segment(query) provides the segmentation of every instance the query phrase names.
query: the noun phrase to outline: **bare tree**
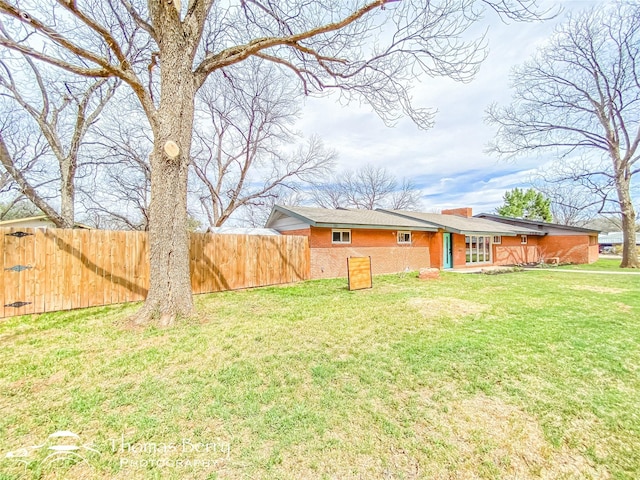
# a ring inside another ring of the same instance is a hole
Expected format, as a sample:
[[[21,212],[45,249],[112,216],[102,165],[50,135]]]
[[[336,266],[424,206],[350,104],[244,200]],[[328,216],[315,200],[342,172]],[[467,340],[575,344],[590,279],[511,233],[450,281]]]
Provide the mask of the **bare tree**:
[[[374,167],[370,164],[353,172],[345,172],[342,177],[342,184],[345,197],[346,197],[347,205],[355,208],[371,210],[381,205],[382,201],[386,198],[390,196],[395,189],[397,182],[394,176],[388,172],[388,170],[382,167]]]
[[[296,148],[301,136],[292,130],[292,124],[298,116],[300,107],[297,101],[295,88],[273,65],[261,66],[266,61],[250,61],[241,66],[227,69],[223,78],[218,82],[208,81],[200,91],[196,108],[201,114],[196,122],[192,166],[195,173],[194,190],[211,227],[222,226],[236,211],[248,208],[254,209],[264,204],[267,199],[278,195],[282,187],[295,190],[299,183],[312,182],[327,174],[334,161],[335,153],[325,149],[321,141],[314,137]],[[261,68],[266,75],[260,75]]]
[[[598,175],[593,173],[607,168],[602,165],[598,166],[584,159],[568,159],[562,162],[557,162],[537,175],[532,181],[536,189],[545,194],[551,201],[551,208],[554,220],[561,224],[576,226],[584,226],[599,216],[619,216],[619,208],[614,181],[608,176]]]
[[[85,181],[79,182],[79,197],[90,223],[113,229],[138,230],[148,230],[151,177],[149,156],[153,148],[153,141],[146,123],[146,117],[137,104],[130,99],[128,95],[120,95],[105,110],[101,124],[92,135],[92,155],[90,161],[83,162],[81,174]],[[127,117],[122,116],[123,109],[127,112]]]
[[[394,189],[388,202],[386,201],[388,208],[396,210],[419,210],[422,204],[421,197],[421,192],[416,183],[407,178],[403,178],[398,186]]]
[[[433,111],[412,107],[409,88],[418,72],[467,80],[476,72],[484,53],[482,41],[466,43],[460,40],[463,33],[483,14],[479,4],[490,7],[506,18],[529,20],[537,17],[535,0],[446,0],[439,2],[377,0],[242,1],[238,4],[211,0],[188,0],[183,7],[178,0],[89,0],[80,4],[73,0],[48,0],[26,5],[15,0],[0,0],[0,13],[15,35],[0,35],[0,45],[82,76],[97,78],[117,77],[133,89],[147,117],[155,140],[151,160],[150,251],[150,290],[137,321],[144,322],[161,313],[161,323],[171,323],[177,315],[190,315],[193,309],[190,281],[187,222],[187,174],[190,161],[195,95],[208,77],[250,57],[260,57],[289,72],[306,94],[337,89],[345,100],[364,99],[386,122],[394,122],[401,111],[422,127],[431,126]]]
[[[489,111],[489,121],[498,126],[497,140],[491,149],[499,154],[509,156],[544,149],[563,152],[565,157],[575,153],[589,154],[594,161],[593,167],[579,176],[585,183],[595,178],[593,185],[602,184],[599,179],[606,178],[605,185],[614,185],[617,196],[618,210],[621,216],[624,236],[622,267],[640,267],[636,245],[635,220],[636,216],[631,195],[632,180],[638,169],[640,138],[640,5],[636,3],[618,3],[577,15],[559,28],[549,43],[530,60],[514,72],[514,100],[510,106],[503,108],[493,106]],[[608,159],[607,163],[600,163],[599,159]]]
[[[325,208],[336,208],[347,207],[372,210],[378,208],[410,210],[418,209],[420,205],[420,192],[416,185],[410,180],[405,178],[398,183],[398,179],[384,167],[375,167],[370,164],[354,171],[347,171],[334,176],[327,182],[314,186],[310,191],[311,200],[315,205]]]
[[[104,106],[114,93],[117,83],[104,78],[93,80],[76,79],[52,78],[51,72],[35,63],[29,56],[24,56],[24,70],[16,69],[16,61],[0,61],[0,95],[10,99],[25,112],[37,128],[38,143],[43,147],[22,165],[16,157],[21,155],[22,145],[17,145],[13,150],[0,134],[0,159],[4,167],[26,197],[49,217],[58,227],[72,228],[75,220],[75,181],[81,148],[88,130],[97,120]],[[28,174],[34,162],[48,162],[51,157],[55,158],[57,166],[49,183],[57,183],[59,212],[46,193],[41,192],[41,179],[34,179]],[[6,30],[0,27],[0,32],[8,37]]]
[[[329,209],[336,209],[347,206],[347,200],[341,178],[340,176],[331,176],[327,182],[314,185],[309,189],[310,202],[319,207]]]
[[[32,134],[32,129],[21,125],[22,112],[0,95],[0,155],[2,160],[9,157],[8,149],[11,149],[15,152],[12,159],[22,172],[32,178],[39,173],[34,171],[39,165],[37,161],[42,153],[42,146],[38,141],[40,137]],[[36,213],[36,210],[32,210],[31,204],[6,168],[0,168],[0,220],[12,219],[15,214],[26,213]],[[21,207],[27,204],[26,209]]]

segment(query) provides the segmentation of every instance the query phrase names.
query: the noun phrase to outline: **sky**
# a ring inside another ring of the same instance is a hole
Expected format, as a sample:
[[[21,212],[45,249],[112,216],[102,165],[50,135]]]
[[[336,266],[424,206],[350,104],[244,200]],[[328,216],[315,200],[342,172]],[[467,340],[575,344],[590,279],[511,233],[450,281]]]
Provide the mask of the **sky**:
[[[492,212],[502,204],[505,191],[518,187],[529,188],[532,176],[548,162],[550,158],[520,158],[508,161],[486,153],[486,148],[495,135],[495,128],[486,124],[484,118],[487,107],[494,102],[505,106],[510,100],[509,75],[512,68],[528,59],[551,35],[555,26],[564,20],[569,12],[582,10],[597,4],[599,0],[568,0],[560,1],[542,0],[543,7],[561,6],[562,12],[557,18],[543,22],[506,24],[495,16],[487,16],[480,25],[486,29],[490,52],[472,83],[462,84],[446,78],[418,78],[412,93],[416,106],[436,108],[435,127],[426,131],[419,130],[408,120],[402,120],[393,127],[387,127],[369,108],[356,105],[340,106],[333,97],[307,99],[298,128],[307,136],[315,134],[338,153],[338,169],[356,169],[368,163],[386,168],[399,178],[410,177],[423,192],[422,209],[426,211],[437,211],[443,208],[472,207],[475,213]]]

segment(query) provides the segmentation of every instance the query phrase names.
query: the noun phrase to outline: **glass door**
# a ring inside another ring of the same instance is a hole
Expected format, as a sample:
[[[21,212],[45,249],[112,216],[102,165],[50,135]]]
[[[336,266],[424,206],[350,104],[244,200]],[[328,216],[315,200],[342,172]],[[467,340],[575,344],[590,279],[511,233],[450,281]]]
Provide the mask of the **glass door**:
[[[468,264],[491,263],[491,236],[480,236],[470,235],[465,237],[466,247],[466,263]]]

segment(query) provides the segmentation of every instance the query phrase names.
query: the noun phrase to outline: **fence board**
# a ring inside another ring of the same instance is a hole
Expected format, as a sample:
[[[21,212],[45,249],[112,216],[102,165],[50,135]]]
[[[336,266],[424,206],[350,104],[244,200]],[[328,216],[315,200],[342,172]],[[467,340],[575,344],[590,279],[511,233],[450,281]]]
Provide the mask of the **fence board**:
[[[3,250],[0,250],[0,260],[2,264],[3,269],[0,276],[0,317],[5,317],[5,309],[4,305],[8,302],[5,296],[5,279],[8,273],[5,269],[6,268],[5,255],[6,250],[5,247],[5,237],[6,233],[3,233],[0,237],[0,248]]]
[[[32,241],[32,236],[27,236],[29,237],[16,238],[15,243],[16,257],[15,255],[13,264],[14,266],[21,265],[26,265],[26,245]],[[28,270],[17,272],[13,272],[13,276],[16,278],[19,285],[19,290],[15,297],[15,301],[26,302],[30,302],[33,300],[27,297],[26,285],[27,283],[25,280]],[[22,307],[17,307],[17,310],[22,314],[27,313],[29,304]]]
[[[34,242],[34,255],[33,272],[34,294],[34,313],[40,313],[44,311],[44,297],[46,276],[45,275],[44,268],[46,264],[46,250],[47,252],[46,238],[42,229],[40,229],[35,231]],[[44,262],[37,262],[36,259],[37,252],[44,252]]]
[[[118,235],[119,232],[110,232],[111,242],[112,246],[110,250],[111,254],[111,264],[110,271],[112,275],[112,282],[113,286],[111,303],[121,303],[124,299],[122,293],[121,281],[122,269],[122,264],[124,260],[124,245],[121,236]]]
[[[205,268],[204,270],[203,243],[204,235],[197,234],[192,236],[191,240],[190,251],[191,255],[190,260],[191,280],[193,293],[198,294],[204,292],[204,276]]]
[[[92,263],[88,262],[85,258],[95,258],[95,252],[91,251],[91,238],[94,236],[81,235],[77,235],[78,237],[79,252],[81,256],[80,263],[80,273],[79,278],[80,284],[86,287],[79,289],[79,305],[83,308],[89,307],[89,299],[90,279],[92,276]],[[76,230],[75,232],[80,232],[80,230]]]
[[[101,270],[104,266],[105,251],[104,252],[102,239],[103,235],[95,235],[91,237],[95,254],[95,265],[94,274],[90,284],[92,289],[89,301],[91,305],[99,305],[104,304],[104,290],[105,286],[104,277]]]
[[[59,269],[58,274],[63,276],[64,282],[63,294],[61,299],[62,303],[62,308],[66,310],[73,308],[74,281],[73,276],[74,274],[75,260],[73,256],[73,231],[61,229],[57,233],[58,240],[57,242],[58,248],[57,265]]]
[[[203,285],[204,289],[204,292],[214,292],[217,284],[214,268],[214,262],[215,260],[217,236],[213,234],[209,233],[203,235],[203,242],[204,246],[203,257],[203,268],[205,280]]]
[[[3,274],[5,278],[5,307],[6,313],[10,315],[23,314],[25,307],[7,306],[19,302],[28,301],[25,297],[25,286],[23,281],[24,273],[12,269],[20,265],[24,265],[23,261],[24,257],[24,238],[12,236],[10,235],[19,231],[14,228],[9,228],[5,234],[4,246],[5,250],[4,254],[5,262],[3,270]]]
[[[22,281],[24,285],[24,298],[26,302],[29,302],[22,313],[27,314],[33,314],[35,310],[35,258],[36,234],[23,238],[23,251],[22,264],[31,268],[28,268],[22,272]]]
[[[0,228],[0,261],[3,269],[0,281],[0,318],[28,313],[39,313],[143,300],[146,296],[149,283],[149,246],[146,232],[124,232],[92,230],[34,229]],[[292,236],[263,236],[216,234],[191,234],[191,278],[194,293],[206,293],[282,283],[290,283],[310,278],[310,252],[307,238]],[[14,302],[32,302],[22,307],[4,307]],[[24,237],[6,236],[17,231],[32,234]],[[10,270],[17,265],[33,267],[20,271]]]
[[[47,296],[49,298],[49,302],[47,306],[47,311],[56,311],[62,309],[62,290],[60,287],[60,282],[64,280],[58,269],[60,253],[58,245],[58,237],[55,229],[47,229],[45,232],[51,244],[51,256],[50,263],[46,264],[47,278],[47,285],[48,289]]]

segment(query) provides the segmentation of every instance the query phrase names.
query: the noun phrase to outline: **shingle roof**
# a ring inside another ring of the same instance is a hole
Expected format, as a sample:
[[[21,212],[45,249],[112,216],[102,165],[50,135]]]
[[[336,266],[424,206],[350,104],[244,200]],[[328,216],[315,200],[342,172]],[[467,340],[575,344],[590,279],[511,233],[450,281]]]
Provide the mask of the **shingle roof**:
[[[273,213],[278,211],[287,215],[293,216],[313,226],[340,228],[354,228],[352,227],[387,229],[407,229],[425,231],[436,231],[437,227],[418,220],[411,219],[379,211],[351,209],[329,209],[297,206],[293,207],[276,205],[273,209],[272,216],[267,223],[269,227]]]
[[[544,229],[545,227],[593,234],[594,233],[599,233],[599,230],[585,228],[545,222],[536,220],[522,219],[520,218],[506,217],[494,214],[481,213],[474,216],[477,218],[484,218],[494,220],[498,222],[507,223],[512,225],[517,224],[524,226],[527,225],[533,226]]]
[[[511,236],[523,234],[534,235],[543,235],[544,233],[521,226],[509,225],[490,220],[478,218],[397,210],[386,210],[330,209],[298,206],[294,207],[275,205],[266,226],[269,227],[278,213],[297,218],[312,226],[335,228],[356,228],[401,229],[424,231],[436,231],[440,229],[455,233],[466,234],[489,234]]]
[[[419,220],[430,223],[453,233],[466,234],[491,234],[507,236],[524,235],[544,235],[544,233],[521,226],[511,225],[476,217],[466,217],[455,215],[417,212],[397,210],[380,210],[396,215]]]

